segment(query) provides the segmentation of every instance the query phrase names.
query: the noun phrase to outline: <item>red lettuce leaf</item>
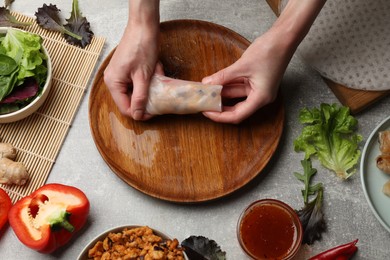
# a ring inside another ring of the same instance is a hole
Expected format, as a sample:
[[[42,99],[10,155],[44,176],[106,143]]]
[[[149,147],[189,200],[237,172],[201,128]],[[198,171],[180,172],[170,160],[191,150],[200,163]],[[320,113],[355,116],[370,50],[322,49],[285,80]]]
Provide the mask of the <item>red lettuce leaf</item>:
[[[222,251],[219,245],[213,240],[211,240],[203,236],[191,236],[181,242],[181,246],[184,248],[185,252],[189,259],[206,260],[212,259],[215,260],[226,260],[226,252]]]
[[[65,20],[69,23],[63,26],[68,30],[82,37],[82,39],[77,39],[68,35],[64,35],[64,36],[68,43],[79,46],[83,48],[85,48],[91,41],[94,34],[93,33],[90,28],[90,24],[80,11],[78,3],[78,0],[73,0],[71,16],[70,18]]]
[[[15,0],[5,0],[4,3],[5,7],[9,7],[14,1]]]
[[[0,26],[3,27],[22,27],[27,26],[32,24],[18,21],[15,16],[12,15],[8,9],[4,7],[0,7]]]
[[[18,87],[0,102],[0,104],[9,104],[11,103],[23,101],[29,98],[33,97],[38,94],[39,89],[38,85],[35,79],[31,78],[28,78],[22,85]]]
[[[40,9],[39,7],[37,11],[35,14],[38,25],[47,30],[56,31],[61,33],[64,35],[69,35],[74,38],[81,40],[82,38],[81,36],[74,33],[66,29],[62,24],[62,23],[61,19],[59,15],[60,9],[58,9],[56,5],[51,5],[53,4],[48,5],[44,4]]]

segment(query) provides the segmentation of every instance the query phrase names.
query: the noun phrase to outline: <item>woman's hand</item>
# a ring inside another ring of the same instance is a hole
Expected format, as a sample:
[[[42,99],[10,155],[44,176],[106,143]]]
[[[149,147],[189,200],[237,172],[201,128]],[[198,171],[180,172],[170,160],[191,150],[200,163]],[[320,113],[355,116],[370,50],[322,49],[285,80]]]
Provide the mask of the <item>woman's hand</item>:
[[[255,40],[235,63],[228,67],[210,76],[203,79],[202,82],[206,84],[218,84],[223,85],[221,96],[225,99],[245,98],[246,99],[231,106],[223,106],[223,112],[203,112],[204,115],[214,121],[225,123],[239,123],[250,116],[257,110],[265,105],[274,101],[277,95],[281,79],[294,51],[289,48],[282,42],[279,43],[275,42],[276,37],[270,31]]]
[[[136,120],[144,120],[148,119],[152,116],[145,113],[145,107],[147,102],[149,86],[151,77],[154,73],[163,73],[161,66],[157,66],[158,54],[159,13],[159,1],[147,1],[137,0],[130,2],[129,21],[122,38],[115,51],[104,73],[104,80],[119,110],[123,115],[131,117]]]
[[[274,24],[267,32],[255,40],[235,63],[228,67],[202,80],[203,83],[223,85],[222,97],[227,98],[246,98],[246,99],[232,106],[224,106],[222,112],[204,112],[205,116],[217,122],[228,123],[239,123],[248,117],[261,107],[271,102],[276,98],[280,83],[284,73],[297,47],[306,35],[318,14],[327,0],[310,1],[312,0],[289,0],[287,5]]]

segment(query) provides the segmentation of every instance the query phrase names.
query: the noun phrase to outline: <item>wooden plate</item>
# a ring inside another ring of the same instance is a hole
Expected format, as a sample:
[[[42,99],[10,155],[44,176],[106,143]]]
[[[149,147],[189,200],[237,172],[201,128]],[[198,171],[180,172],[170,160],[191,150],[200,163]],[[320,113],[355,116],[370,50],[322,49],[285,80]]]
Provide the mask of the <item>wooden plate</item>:
[[[146,122],[138,122],[121,115],[113,101],[103,79],[103,73],[113,53],[112,51],[101,66],[94,81],[89,100],[89,118],[92,135],[97,147],[103,158],[116,175],[136,189],[156,198],[177,202],[202,202],[222,197],[242,187],[260,173],[276,150],[282,133],[284,121],[284,108],[280,97],[273,103],[261,109],[241,125],[218,124],[200,115],[166,115],[156,117]],[[160,58],[168,75],[187,80],[200,80],[205,76],[229,65],[239,58],[249,44],[247,40],[233,31],[218,25],[196,20],[177,20],[161,23],[161,53]]]

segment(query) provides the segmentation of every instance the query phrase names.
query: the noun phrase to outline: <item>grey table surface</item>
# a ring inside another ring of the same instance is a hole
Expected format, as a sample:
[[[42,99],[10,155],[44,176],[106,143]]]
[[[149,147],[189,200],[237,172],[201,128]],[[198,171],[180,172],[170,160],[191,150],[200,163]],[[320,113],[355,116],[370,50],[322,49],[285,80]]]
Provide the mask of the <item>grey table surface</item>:
[[[293,141],[299,134],[302,128],[297,119],[300,110],[304,107],[314,107],[322,103],[339,103],[337,99],[321,78],[319,74],[294,56],[285,74],[281,87],[286,111],[285,126],[281,142],[275,155],[260,176],[238,191],[225,198],[211,202],[192,205],[177,204],[156,199],[137,191],[118,178],[104,162],[95,145],[91,135],[88,118],[88,106],[90,86],[87,91],[47,181],[76,186],[85,192],[92,204],[88,224],[69,244],[52,254],[46,255],[35,252],[21,244],[10,227],[8,226],[0,239],[0,259],[75,259],[90,240],[103,231],[111,227],[128,224],[135,225],[148,225],[181,240],[191,235],[202,235],[215,240],[227,254],[228,259],[247,259],[240,247],[236,237],[236,227],[239,216],[243,209],[253,201],[263,198],[273,198],[282,200],[295,208],[300,208],[303,202],[300,193],[302,185],[293,175],[293,171],[301,171],[302,154],[293,151]],[[324,211],[328,227],[321,240],[310,246],[303,246],[296,258],[303,259],[336,245],[348,242],[358,238],[359,251],[354,259],[390,259],[390,235],[374,216],[364,195],[359,172],[348,181],[342,182],[314,161],[314,167],[320,170],[315,180],[323,182],[325,187],[324,202]],[[235,0],[215,1],[200,0],[196,1],[161,0],[161,21],[177,19],[199,19],[221,24],[239,33],[251,41],[266,31],[276,19],[265,0],[233,1]],[[94,35],[106,37],[106,42],[95,72],[104,59],[119,41],[127,19],[128,0],[79,0],[80,9],[90,22]],[[359,121],[359,132],[364,138],[361,149],[375,126],[390,115],[390,97],[386,97],[356,116]],[[30,1],[15,0],[11,8],[12,10],[33,16],[36,10],[44,4],[56,4],[66,16],[70,13],[72,0],[53,0],[49,2],[40,0]]]

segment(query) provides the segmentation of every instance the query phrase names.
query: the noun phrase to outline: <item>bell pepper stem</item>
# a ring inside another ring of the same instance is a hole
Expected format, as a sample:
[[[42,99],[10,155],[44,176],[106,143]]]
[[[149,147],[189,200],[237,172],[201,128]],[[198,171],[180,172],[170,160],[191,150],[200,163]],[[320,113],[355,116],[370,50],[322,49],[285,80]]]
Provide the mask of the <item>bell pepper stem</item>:
[[[60,223],[61,227],[70,232],[73,232],[74,231],[74,227],[68,220],[64,220],[64,221]]]
[[[63,228],[68,231],[71,232],[73,232],[75,228],[74,227],[68,220],[71,214],[69,212],[63,211],[65,212],[61,212],[59,215],[52,219],[51,223],[50,224],[51,228],[53,231],[57,231]]]

